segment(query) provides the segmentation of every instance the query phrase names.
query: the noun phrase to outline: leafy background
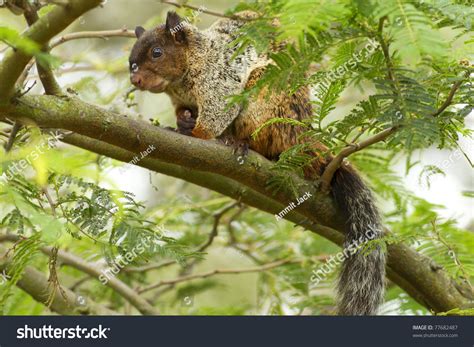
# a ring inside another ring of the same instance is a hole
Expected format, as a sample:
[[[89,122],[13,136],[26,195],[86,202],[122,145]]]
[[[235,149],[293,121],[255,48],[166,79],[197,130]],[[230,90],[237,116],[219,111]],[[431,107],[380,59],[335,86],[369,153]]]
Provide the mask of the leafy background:
[[[470,131],[473,121],[473,98],[472,81],[460,89],[453,106],[439,118],[429,117],[444,100],[452,84],[473,67],[473,9],[468,2],[436,0],[430,1],[355,1],[273,0],[268,2],[192,1],[194,5],[229,13],[245,9],[253,9],[265,14],[266,18],[248,23],[236,44],[252,44],[262,51],[268,50],[272,40],[288,40],[293,43],[288,49],[272,53],[276,64],[255,88],[232,100],[244,102],[264,86],[291,91],[302,85],[311,85],[314,91],[314,116],[305,124],[308,136],[326,144],[337,152],[356,136],[362,138],[396,123],[405,125],[390,141],[351,156],[351,161],[362,173],[376,194],[386,222],[395,232],[386,242],[404,241],[433,258],[459,282],[473,280],[474,224],[472,212],[473,177],[471,164],[473,149]],[[163,280],[220,269],[246,269],[282,259],[292,259],[291,263],[263,272],[213,276],[173,285],[162,285],[145,295],[163,314],[334,314],[334,273],[314,288],[308,286],[311,272],[340,250],[328,241],[288,222],[276,221],[274,217],[188,183],[133,167],[63,144],[57,144],[0,190],[0,227],[23,236],[36,235],[16,246],[11,281],[0,286],[0,307],[4,315],[51,314],[49,310],[13,285],[28,264],[48,273],[52,261],[38,251],[42,244],[59,246],[94,264],[106,265],[136,246],[142,236],[159,237],[160,241],[119,274],[120,279],[138,290]],[[39,60],[53,65],[60,84],[74,90],[84,100],[155,123],[174,126],[173,109],[166,96],[130,91],[127,60],[133,40],[121,38],[76,40],[59,46],[49,55],[42,54],[34,44],[20,39],[18,34],[24,29],[23,19],[0,9],[0,41],[37,54]],[[163,21],[167,10],[174,8],[152,0],[128,1],[107,1],[102,10],[94,10],[79,19],[68,31],[105,30],[142,25],[148,28]],[[75,269],[58,263],[58,283],[124,314],[135,314],[135,310],[114,291]],[[393,70],[397,84],[387,79],[387,69],[380,49],[328,87],[317,84],[362,49],[369,38],[377,38],[378,19],[387,16],[383,34],[391,43]],[[431,314],[393,283],[389,283],[382,314]],[[18,142],[8,155],[0,148],[0,162],[4,172],[48,138],[31,128],[20,133]],[[280,158],[275,186],[288,183],[285,173],[302,167],[308,161],[294,149]],[[202,13],[195,21],[200,28],[207,28],[217,18]],[[267,17],[279,17],[281,27],[270,26]],[[33,69],[26,85],[38,77]],[[42,93],[39,83],[29,93]],[[157,265],[148,271],[133,271],[151,265]],[[191,15],[189,10],[179,9],[181,15]]]

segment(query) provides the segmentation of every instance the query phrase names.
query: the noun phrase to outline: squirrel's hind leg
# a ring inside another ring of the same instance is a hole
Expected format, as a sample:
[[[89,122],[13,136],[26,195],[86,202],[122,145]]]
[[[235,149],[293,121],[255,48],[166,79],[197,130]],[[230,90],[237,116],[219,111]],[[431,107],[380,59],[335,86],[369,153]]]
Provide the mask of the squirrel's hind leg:
[[[226,132],[217,138],[219,142],[224,144],[224,145],[232,147],[233,149],[234,154],[243,159],[248,155],[250,146],[249,141],[240,139],[236,139],[233,135],[226,131]]]

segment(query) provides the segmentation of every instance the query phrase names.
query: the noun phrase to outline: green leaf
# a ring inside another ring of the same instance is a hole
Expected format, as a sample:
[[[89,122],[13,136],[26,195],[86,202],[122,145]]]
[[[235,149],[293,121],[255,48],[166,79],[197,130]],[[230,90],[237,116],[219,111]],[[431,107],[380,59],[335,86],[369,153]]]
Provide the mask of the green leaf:
[[[59,65],[59,59],[49,54],[42,51],[40,45],[33,41],[28,38],[24,37],[14,30],[8,27],[0,26],[0,41],[4,42],[8,45],[25,53],[33,56],[37,59],[40,64],[53,66],[54,67]]]
[[[439,32],[433,28],[433,24],[430,18],[416,8],[411,2],[403,0],[377,0],[377,9],[375,13],[376,18],[388,17],[390,24],[390,33],[393,41],[392,48],[398,52],[404,62],[412,66],[421,62],[422,57],[426,56],[430,56],[435,59],[447,57],[448,47]]]

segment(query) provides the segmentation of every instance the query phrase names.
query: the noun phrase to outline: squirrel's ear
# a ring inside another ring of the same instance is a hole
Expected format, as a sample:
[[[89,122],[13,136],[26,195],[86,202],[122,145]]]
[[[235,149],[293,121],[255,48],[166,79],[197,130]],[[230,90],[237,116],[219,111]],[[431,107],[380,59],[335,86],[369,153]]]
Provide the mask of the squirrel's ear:
[[[141,38],[140,37],[146,30],[141,26],[137,26],[135,29],[135,34],[137,38]]]
[[[186,33],[182,23],[182,19],[177,13],[173,11],[169,11],[167,14],[165,29],[168,34],[172,36],[173,39],[177,42],[182,43],[186,41]]]

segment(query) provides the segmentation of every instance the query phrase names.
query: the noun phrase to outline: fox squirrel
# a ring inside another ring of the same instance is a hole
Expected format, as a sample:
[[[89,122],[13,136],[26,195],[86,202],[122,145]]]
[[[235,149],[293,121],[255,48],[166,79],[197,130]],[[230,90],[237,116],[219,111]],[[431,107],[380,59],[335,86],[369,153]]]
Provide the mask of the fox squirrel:
[[[262,94],[250,101],[246,108],[235,105],[228,107],[226,96],[239,94],[256,83],[264,72],[266,66],[273,63],[266,55],[258,54],[251,45],[234,57],[237,48],[229,44],[238,37],[238,30],[246,21],[226,18],[218,21],[207,30],[201,31],[181,19],[175,12],[168,12],[165,24],[147,31],[142,26],[135,29],[137,40],[129,57],[131,81],[137,88],[155,93],[166,93],[171,99],[176,111],[178,132],[203,139],[221,138],[244,143],[251,149],[272,160],[276,160],[282,152],[301,142],[302,127],[286,124],[274,124],[262,129],[255,139],[250,135],[270,118],[281,117],[303,120],[312,115],[309,87],[302,87],[295,94],[273,93],[267,98]],[[338,283],[338,313],[342,315],[371,315],[376,313],[384,295],[385,256],[379,245],[367,255],[352,251],[343,263]],[[346,240],[344,246],[349,247],[371,230],[378,239],[383,232],[379,214],[373,200],[372,194],[352,167],[344,165],[336,172],[331,183],[331,191],[336,202],[346,219]],[[320,152],[328,150],[321,144],[316,144],[314,150],[315,159],[306,173],[306,177],[314,179],[321,175],[330,158],[321,156]],[[254,14],[246,12],[238,15],[252,18]]]

